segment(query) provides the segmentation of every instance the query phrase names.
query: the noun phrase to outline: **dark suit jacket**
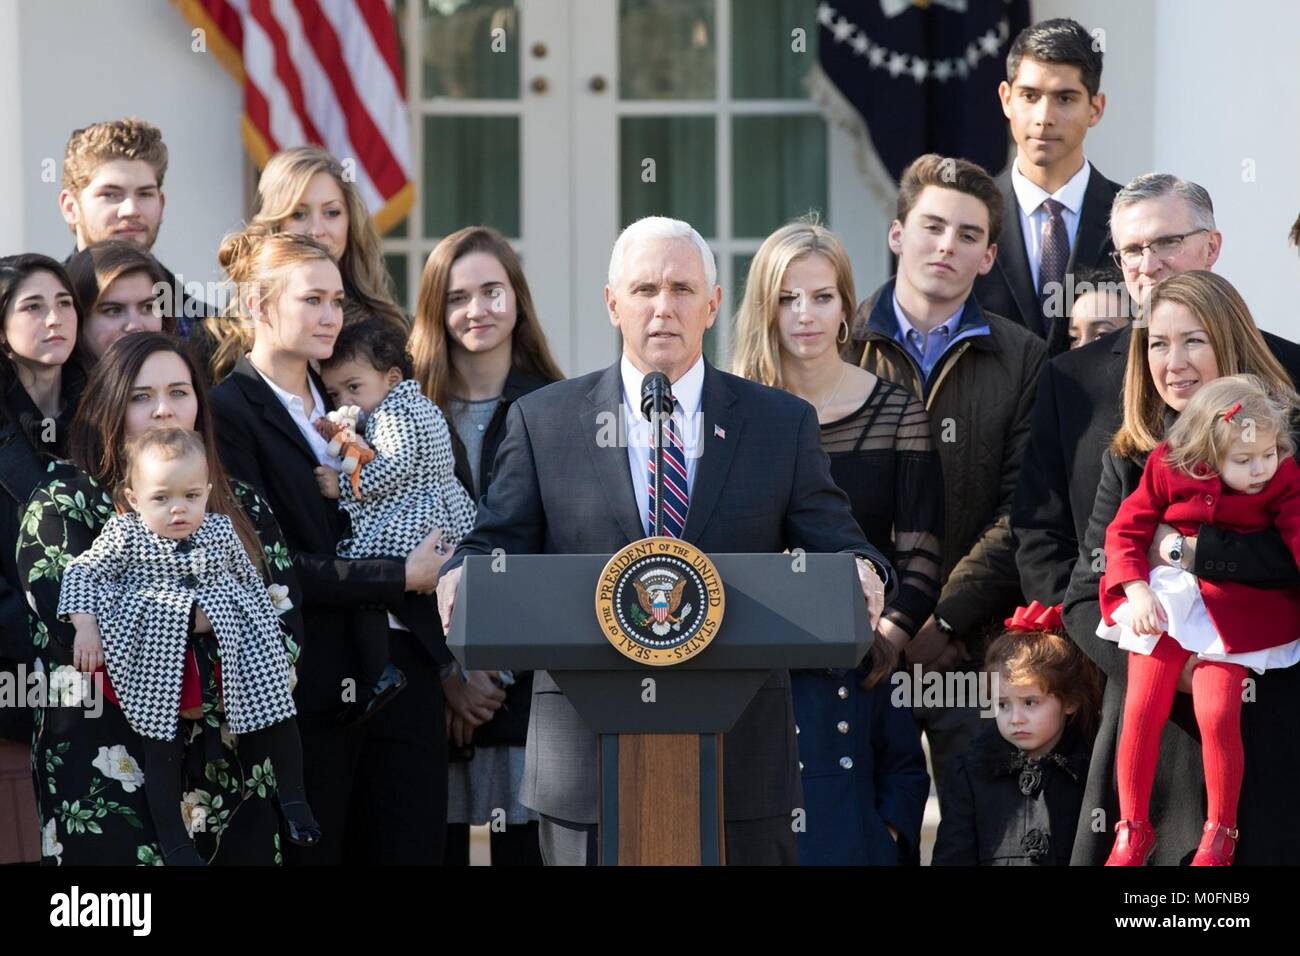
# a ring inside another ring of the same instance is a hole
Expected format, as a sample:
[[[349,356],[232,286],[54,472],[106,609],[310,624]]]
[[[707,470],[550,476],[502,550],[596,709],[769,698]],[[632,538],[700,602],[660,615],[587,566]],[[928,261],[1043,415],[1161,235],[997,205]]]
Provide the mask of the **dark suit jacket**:
[[[702,395],[703,443],[682,538],[709,553],[776,553],[797,547],[816,553],[856,552],[888,570],[884,557],[866,541],[852,515],[847,497],[833,482],[813,407],[794,396],[719,371],[706,363]],[[610,554],[646,536],[635,500],[626,447],[598,441],[602,423],[621,417],[622,384],[618,362],[605,370],[549,386],[519,399],[511,408],[492,483],[479,505],[476,527],[462,542],[442,573],[460,565],[465,556],[487,554],[499,546],[507,553]],[[738,820],[788,815],[799,804],[800,792],[788,672],[775,670],[724,741],[725,817]],[[547,673],[538,671],[535,680],[522,802],[545,815],[586,824],[597,822],[597,740]]]
[[[1011,521],[1017,544],[1017,561],[1024,596],[1050,605],[1062,601],[1087,528],[1102,473],[1102,455],[1121,423],[1123,376],[1132,329],[1125,328],[1049,360],[1040,376],[1029,440],[1025,450]],[[1277,570],[1295,567],[1293,560],[1276,532],[1240,535],[1204,527],[1197,541],[1195,572],[1198,576],[1263,583],[1291,583]],[[1294,380],[1300,381],[1300,347],[1264,331],[1265,341]]]
[[[1010,164],[996,180],[1003,196],[1004,220],[998,240],[998,255],[994,266],[988,274],[977,278],[974,291],[978,301],[987,310],[1015,321],[1049,341],[1049,354],[1058,354],[1068,346],[1068,330],[1064,321],[1059,323],[1044,314],[1027,255],[1017,199],[1012,185]],[[1110,203],[1121,185],[1107,179],[1092,165],[1066,274],[1085,268],[1094,268],[1104,264],[1113,248],[1109,232]]]
[[[359,665],[354,647],[359,635],[387,629],[384,607],[393,611],[415,634],[437,660],[448,659],[435,609],[428,597],[406,593],[404,560],[389,558],[345,560],[336,557],[337,543],[348,525],[335,502],[322,497],[313,474],[318,459],[281,402],[245,357],[211,394],[220,454],[229,474],[252,485],[272,509],[284,535],[303,594],[304,639],[296,695],[299,707],[306,713],[333,714],[341,707],[343,680],[358,677]],[[327,395],[322,383],[316,379],[321,396]]]

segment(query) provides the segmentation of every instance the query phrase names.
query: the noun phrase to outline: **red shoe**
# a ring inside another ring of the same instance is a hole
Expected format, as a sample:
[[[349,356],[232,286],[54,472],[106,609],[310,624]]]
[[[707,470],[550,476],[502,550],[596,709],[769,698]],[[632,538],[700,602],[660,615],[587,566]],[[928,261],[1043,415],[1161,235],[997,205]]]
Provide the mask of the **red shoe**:
[[[1238,838],[1238,829],[1229,828],[1215,822],[1210,821],[1205,824],[1201,841],[1197,851],[1191,863],[1192,866],[1232,866]]]
[[[1116,826],[1116,842],[1104,866],[1144,866],[1156,840],[1154,829],[1148,821],[1138,821],[1120,820]]]

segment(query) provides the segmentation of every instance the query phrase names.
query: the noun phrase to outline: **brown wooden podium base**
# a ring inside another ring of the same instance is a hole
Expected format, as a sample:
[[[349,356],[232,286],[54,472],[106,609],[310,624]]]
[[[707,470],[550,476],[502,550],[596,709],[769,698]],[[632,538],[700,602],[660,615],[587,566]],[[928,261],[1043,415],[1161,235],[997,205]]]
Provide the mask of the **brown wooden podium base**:
[[[600,865],[723,865],[725,858],[722,789],[723,775],[722,734],[605,734],[600,736],[599,784],[600,802]]]

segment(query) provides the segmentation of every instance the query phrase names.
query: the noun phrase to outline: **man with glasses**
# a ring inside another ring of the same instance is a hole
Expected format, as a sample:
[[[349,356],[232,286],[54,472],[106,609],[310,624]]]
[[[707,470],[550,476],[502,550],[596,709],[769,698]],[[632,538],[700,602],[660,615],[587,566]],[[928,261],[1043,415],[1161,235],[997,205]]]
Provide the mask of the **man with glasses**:
[[[1100,477],[1103,452],[1120,424],[1123,378],[1131,329],[1129,325],[1086,346],[1063,353],[1046,363],[1040,377],[1030,436],[1022,464],[1011,520],[1017,547],[1017,564],[1024,595],[1050,605],[1062,600],[1087,527]],[[1212,269],[1222,249],[1222,236],[1216,227],[1210,195],[1203,187],[1170,174],[1155,173],[1138,176],[1116,194],[1110,216],[1115,262],[1122,271],[1130,320],[1136,317],[1150,288],[1168,276],[1188,271]],[[1190,555],[1198,577],[1206,568],[1227,566],[1226,541],[1207,532]],[[1263,338],[1294,380],[1300,381],[1300,347],[1265,331]]]

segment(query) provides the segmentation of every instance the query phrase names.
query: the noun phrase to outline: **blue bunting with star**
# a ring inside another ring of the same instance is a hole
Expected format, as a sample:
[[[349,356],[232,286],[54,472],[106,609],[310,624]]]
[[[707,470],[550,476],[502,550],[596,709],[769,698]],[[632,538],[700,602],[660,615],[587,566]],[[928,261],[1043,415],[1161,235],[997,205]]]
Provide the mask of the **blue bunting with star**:
[[[819,62],[826,77],[862,121],[881,164],[896,183],[912,159],[929,152],[972,160],[996,175],[1005,165],[1009,155],[1009,132],[997,96],[997,86],[1005,77],[1006,54],[1011,41],[1029,22],[1029,0],[842,0],[819,3]]]

